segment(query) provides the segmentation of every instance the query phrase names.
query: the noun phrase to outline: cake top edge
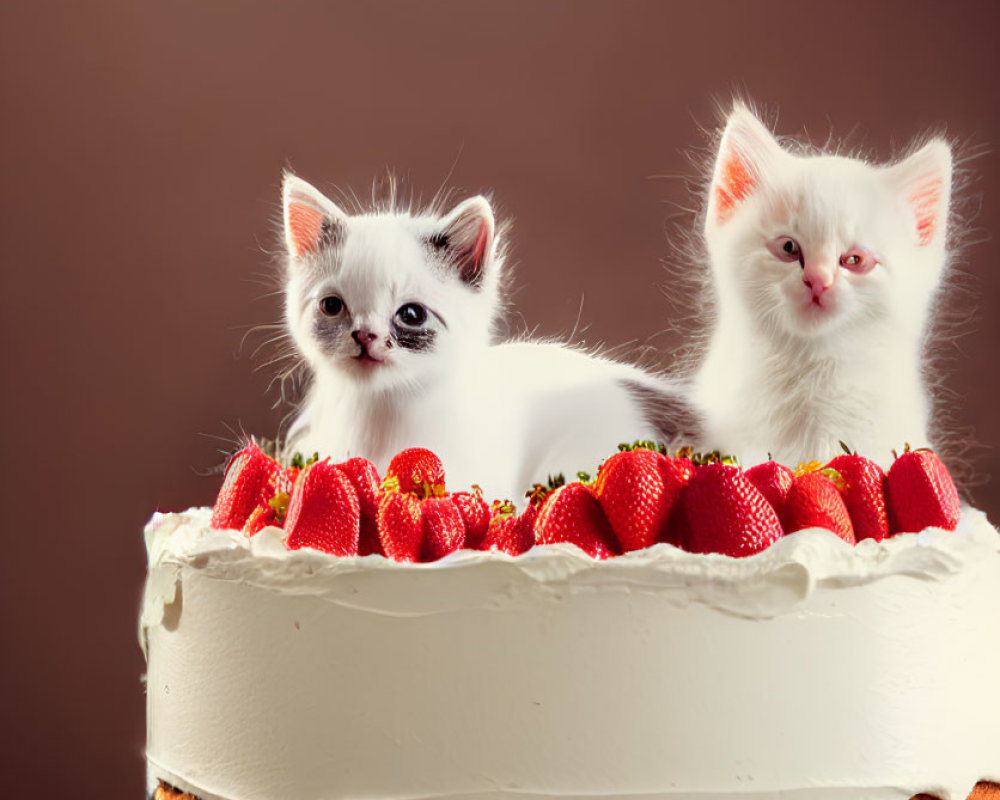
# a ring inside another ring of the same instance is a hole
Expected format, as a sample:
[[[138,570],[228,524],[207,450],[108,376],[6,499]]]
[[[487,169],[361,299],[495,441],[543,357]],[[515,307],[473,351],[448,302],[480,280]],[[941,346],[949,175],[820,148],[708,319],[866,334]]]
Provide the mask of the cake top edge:
[[[289,552],[282,543],[280,528],[266,528],[250,539],[237,531],[211,529],[209,508],[152,516],[145,530],[150,576],[147,582],[146,606],[158,595],[165,603],[184,569],[214,580],[238,581],[282,594],[318,596],[339,604],[363,605],[373,612],[397,615],[422,615],[495,602],[498,594],[509,596],[529,587],[534,597],[603,592],[652,592],[683,605],[694,601],[740,617],[768,618],[790,611],[820,588],[839,589],[872,584],[893,576],[905,576],[916,584],[944,581],[972,570],[975,566],[1000,557],[1000,536],[981,511],[966,506],[955,532],[932,528],[878,542],[868,539],[851,546],[830,531],[814,528],[789,534],[761,553],[743,558],[686,552],[666,543],[606,560],[595,560],[571,544],[538,545],[518,557],[495,551],[458,551],[431,563],[401,563],[378,555],[339,557],[306,548]],[[428,579],[435,580],[435,592],[425,591]],[[365,588],[361,601],[356,596],[361,585]]]

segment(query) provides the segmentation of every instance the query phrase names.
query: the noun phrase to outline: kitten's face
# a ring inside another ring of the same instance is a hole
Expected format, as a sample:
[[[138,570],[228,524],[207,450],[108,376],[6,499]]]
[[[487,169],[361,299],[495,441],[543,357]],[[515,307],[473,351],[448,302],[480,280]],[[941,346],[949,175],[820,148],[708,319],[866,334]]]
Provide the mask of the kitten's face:
[[[706,236],[719,291],[731,297],[770,333],[812,338],[846,330],[856,331],[888,321],[921,320],[944,263],[943,241],[950,182],[950,154],[945,144],[936,141],[893,167],[875,167],[859,160],[835,156],[796,156],[783,151],[771,135],[747,110],[737,109],[730,119],[721,146],[706,219]]]
[[[496,273],[493,216],[484,198],[469,199],[444,217],[415,217],[405,213],[368,214],[349,217],[305,182],[287,175],[285,185],[285,236],[289,254],[286,306],[287,321],[298,348],[314,372],[335,376],[376,392],[412,389],[441,378],[473,350],[486,345],[496,306]]]

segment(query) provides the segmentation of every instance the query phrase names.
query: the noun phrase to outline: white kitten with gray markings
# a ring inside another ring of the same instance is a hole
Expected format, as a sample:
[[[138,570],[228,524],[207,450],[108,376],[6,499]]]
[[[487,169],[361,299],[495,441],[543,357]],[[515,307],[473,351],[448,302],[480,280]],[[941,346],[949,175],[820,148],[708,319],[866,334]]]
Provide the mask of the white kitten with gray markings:
[[[285,299],[287,327],[313,378],[301,412],[289,431],[283,451],[328,454],[338,459],[364,455],[384,474],[391,456],[408,447],[425,447],[440,455],[452,490],[481,486],[487,499],[521,500],[532,483],[561,472],[571,478],[579,470],[592,470],[622,442],[649,438],[672,444],[694,436],[698,421],[677,385],[630,366],[552,343],[522,342],[490,344],[499,309],[503,257],[490,204],[482,196],[465,200],[447,214],[415,214],[394,207],[350,216],[304,180],[286,174],[283,190],[285,243],[288,251]]]
[[[717,305],[717,317],[705,359],[695,377],[695,397],[706,413],[707,445],[737,453],[745,463],[755,463],[771,454],[782,463],[829,458],[841,452],[838,440],[885,465],[902,445],[927,446],[930,405],[922,369],[931,308],[947,264],[945,244],[953,162],[948,144],[936,138],[894,165],[873,165],[858,159],[826,154],[794,154],[785,149],[748,109],[738,104],[728,119],[721,141],[710,188],[704,229]]]

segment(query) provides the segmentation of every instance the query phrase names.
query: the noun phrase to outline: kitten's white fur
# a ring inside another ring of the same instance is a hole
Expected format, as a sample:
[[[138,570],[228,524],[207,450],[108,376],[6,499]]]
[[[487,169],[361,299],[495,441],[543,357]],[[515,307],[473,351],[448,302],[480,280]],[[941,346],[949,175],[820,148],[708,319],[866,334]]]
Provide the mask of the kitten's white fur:
[[[313,377],[302,411],[288,433],[286,450],[331,455],[338,460],[353,456],[369,457],[383,476],[392,456],[406,447],[427,447],[442,458],[450,491],[481,485],[487,499],[510,499],[520,504],[530,485],[560,472],[572,480],[578,470],[592,471],[624,441],[689,433],[693,420],[677,385],[625,364],[552,343],[522,341],[490,345],[499,308],[503,259],[489,203],[481,196],[467,200],[445,215],[412,213],[392,209],[349,216],[307,182],[287,174],[284,186],[285,229],[287,250],[286,321],[293,338]],[[397,308],[416,301],[430,310],[425,328],[433,330],[433,348],[415,352],[392,342],[392,324]],[[330,322],[317,309],[322,297],[333,294],[345,299],[344,330],[317,335]],[[372,331],[384,364],[359,363],[360,344],[350,334],[359,328]],[[428,244],[445,231],[448,247],[440,252]],[[304,223],[295,217],[305,209]]]
[[[947,143],[935,139],[894,165],[875,166],[858,159],[825,154],[796,155],[785,150],[749,110],[737,104],[722,136],[708,201],[704,228],[718,313],[704,361],[695,377],[695,398],[706,415],[707,445],[735,453],[746,465],[765,460],[770,452],[781,463],[829,458],[841,452],[838,440],[885,465],[905,444],[928,445],[929,401],[922,373],[922,359],[932,303],[946,265],[945,237],[951,182],[951,154]],[[766,246],[781,236],[793,237],[833,280],[822,307],[809,304],[812,290],[805,282],[805,266],[781,261]],[[878,265],[867,274],[855,274],[837,262],[852,247],[865,247],[875,255]]]

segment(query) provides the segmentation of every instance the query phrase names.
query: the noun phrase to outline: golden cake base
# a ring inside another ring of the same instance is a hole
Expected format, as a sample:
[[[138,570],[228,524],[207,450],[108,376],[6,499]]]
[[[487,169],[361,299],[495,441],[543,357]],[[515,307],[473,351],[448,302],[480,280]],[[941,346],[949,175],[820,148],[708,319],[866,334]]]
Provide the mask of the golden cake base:
[[[1000,784],[989,782],[979,782],[969,796],[968,800],[1000,800]],[[161,781],[154,795],[152,800],[199,800],[199,798],[171,787]],[[910,800],[938,800],[934,795],[920,794],[915,796]]]

